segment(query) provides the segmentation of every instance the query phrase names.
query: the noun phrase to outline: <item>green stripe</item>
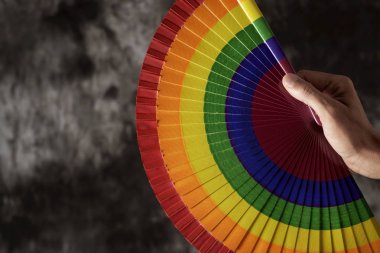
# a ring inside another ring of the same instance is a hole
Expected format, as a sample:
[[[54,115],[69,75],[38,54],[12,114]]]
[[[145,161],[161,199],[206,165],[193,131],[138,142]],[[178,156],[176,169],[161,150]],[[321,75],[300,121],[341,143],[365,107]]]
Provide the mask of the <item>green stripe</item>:
[[[312,207],[308,207],[288,202],[270,193],[256,182],[243,167],[231,146],[226,126],[225,117],[225,111],[226,97],[230,82],[236,70],[247,55],[258,45],[269,39],[273,36],[271,32],[266,27],[264,19],[260,19],[237,34],[224,48],[213,66],[206,89],[204,113],[205,111],[205,121],[209,144],[214,157],[220,169],[233,188],[250,204],[259,211],[274,219],[293,226],[308,229],[319,230],[336,229],[351,226],[367,220],[373,216],[366,202],[362,199],[343,205],[325,208]],[[258,34],[254,26],[261,27],[265,32]],[[214,103],[224,105],[223,107],[217,106],[213,106]]]

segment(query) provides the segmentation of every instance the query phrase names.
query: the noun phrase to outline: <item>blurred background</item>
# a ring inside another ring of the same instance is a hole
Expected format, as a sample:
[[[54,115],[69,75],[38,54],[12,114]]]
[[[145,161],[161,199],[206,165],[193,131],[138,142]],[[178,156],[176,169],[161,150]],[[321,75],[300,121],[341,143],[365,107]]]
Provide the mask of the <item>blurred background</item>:
[[[159,206],[146,179],[139,155],[135,131],[135,95],[139,72],[145,53],[156,28],[173,1],[140,0],[0,0],[0,252],[92,252],[195,252],[192,248],[173,227]],[[259,4],[287,54],[296,69],[307,68],[349,75],[354,81],[371,121],[380,131],[380,27],[380,2],[364,0],[349,1],[341,0],[318,1],[310,0],[260,0]],[[375,214],[380,219],[380,182],[357,177],[358,182]]]

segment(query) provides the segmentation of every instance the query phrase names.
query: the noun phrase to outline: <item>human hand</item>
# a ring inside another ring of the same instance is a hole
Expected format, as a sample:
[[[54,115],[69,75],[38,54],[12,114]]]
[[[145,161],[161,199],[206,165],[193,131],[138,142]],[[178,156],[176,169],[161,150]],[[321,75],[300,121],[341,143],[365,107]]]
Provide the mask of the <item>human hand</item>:
[[[380,179],[380,137],[370,123],[365,113],[354,87],[353,83],[348,77],[313,71],[300,71],[298,75],[292,74],[287,74],[283,79],[284,88],[295,98],[312,108],[318,116],[322,125],[323,131],[327,140],[336,152],[341,156],[348,167],[353,171],[369,178]]]

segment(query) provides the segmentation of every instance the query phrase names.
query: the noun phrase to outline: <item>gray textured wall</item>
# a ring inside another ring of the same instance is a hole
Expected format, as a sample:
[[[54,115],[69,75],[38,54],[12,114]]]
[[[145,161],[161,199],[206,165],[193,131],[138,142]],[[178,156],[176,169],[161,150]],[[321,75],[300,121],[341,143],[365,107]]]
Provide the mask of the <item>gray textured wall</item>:
[[[0,252],[194,252],[163,214],[150,189],[141,166],[134,131],[134,113],[135,93],[139,70],[146,50],[156,27],[172,1],[139,0],[1,0],[0,5],[0,120]],[[327,1],[293,0],[284,1],[260,0],[262,8],[288,55],[297,68],[303,67],[347,74],[353,78],[372,121],[380,129],[379,77],[380,57],[380,41],[378,24],[380,20],[380,4],[376,1],[351,1],[335,0]],[[362,178],[357,179],[376,215],[380,218],[380,207],[379,203],[380,183]]]

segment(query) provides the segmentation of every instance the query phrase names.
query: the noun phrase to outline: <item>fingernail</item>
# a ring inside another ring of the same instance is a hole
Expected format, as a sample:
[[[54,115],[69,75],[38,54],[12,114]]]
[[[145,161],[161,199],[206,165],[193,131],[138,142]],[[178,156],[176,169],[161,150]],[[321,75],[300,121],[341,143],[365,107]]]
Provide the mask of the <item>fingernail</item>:
[[[299,77],[295,74],[290,73],[286,75],[285,75],[283,79],[283,83],[285,87],[291,88],[295,87],[296,83],[299,81]]]

